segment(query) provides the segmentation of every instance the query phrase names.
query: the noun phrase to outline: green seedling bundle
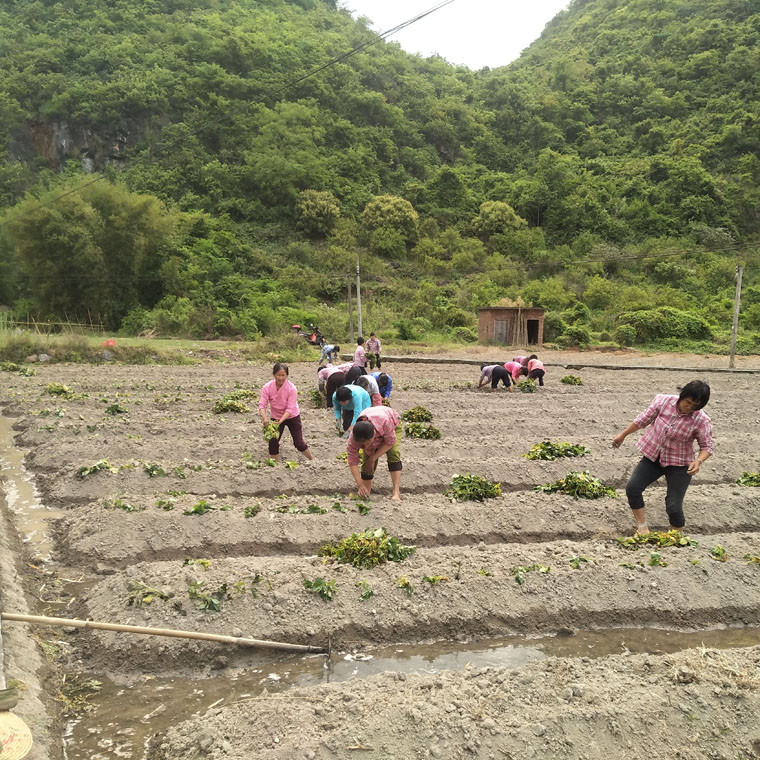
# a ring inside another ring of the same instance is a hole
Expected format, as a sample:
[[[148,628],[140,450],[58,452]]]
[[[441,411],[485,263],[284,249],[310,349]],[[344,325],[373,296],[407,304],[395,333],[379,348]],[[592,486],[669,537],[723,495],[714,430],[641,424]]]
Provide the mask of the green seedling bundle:
[[[263,436],[265,441],[269,441],[278,438],[279,434],[279,425],[274,422],[270,422],[264,427],[263,432]]]
[[[578,472],[572,471],[566,476],[552,483],[536,486],[535,491],[546,493],[564,493],[572,496],[576,499],[580,498],[595,499],[606,496],[617,497],[615,489],[607,486],[600,480],[591,476],[588,471]]]
[[[245,402],[256,397],[258,395],[255,391],[246,389],[237,389],[228,393],[220,399],[216,401],[212,409],[213,414],[236,413],[248,413],[250,410]]]
[[[736,482],[740,485],[750,487],[760,487],[760,473],[751,473],[745,471],[742,475]]]
[[[560,382],[568,385],[579,386],[583,385],[582,379],[580,377],[572,375],[566,375],[561,378]]]
[[[527,379],[517,382],[516,386],[521,392],[526,393],[535,393],[537,390],[535,383],[531,379]]]
[[[678,530],[674,529],[666,532],[653,531],[646,534],[639,534],[629,537],[621,537],[617,539],[618,543],[624,548],[634,550],[647,545],[659,547],[690,547],[697,546],[697,541],[689,537],[685,536]]]
[[[481,476],[468,473],[462,475],[456,474],[452,477],[452,481],[449,487],[443,494],[455,501],[477,501],[482,502],[487,498],[496,498],[501,496],[501,484],[496,482],[492,482]]]
[[[433,414],[423,406],[418,405],[402,413],[401,417],[403,421],[417,423],[429,423],[433,421]]]
[[[379,528],[375,530],[367,530],[360,533],[356,533],[334,544],[323,545],[318,552],[318,556],[331,558],[342,564],[349,564],[355,567],[364,568],[371,568],[389,561],[400,562],[406,559],[416,551],[416,546],[408,546],[401,544],[398,538],[388,535],[384,528]]]
[[[408,438],[418,439],[437,440],[441,438],[440,430],[429,423],[421,423],[411,422],[405,424],[405,433]]]
[[[552,461],[560,458],[581,457],[590,452],[587,448],[579,444],[571,444],[567,442],[554,442],[547,440],[532,446],[528,453],[523,456],[529,460],[535,460]]]

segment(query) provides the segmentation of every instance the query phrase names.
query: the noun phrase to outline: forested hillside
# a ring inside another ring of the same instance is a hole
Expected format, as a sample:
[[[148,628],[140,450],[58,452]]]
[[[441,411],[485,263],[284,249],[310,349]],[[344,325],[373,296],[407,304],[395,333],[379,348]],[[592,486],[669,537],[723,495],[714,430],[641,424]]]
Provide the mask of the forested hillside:
[[[760,323],[760,214],[760,12],[751,0],[575,0],[515,64],[496,70],[470,71],[436,58],[423,60],[383,41],[307,77],[308,73],[374,37],[369,30],[331,2],[319,0],[94,0],[59,3],[19,0],[0,9],[4,37],[0,50],[0,139],[8,159],[0,168],[0,197],[6,208],[0,233],[0,300],[12,313],[74,318],[95,314],[112,329],[202,336],[273,334],[294,322],[318,321],[330,337],[346,338],[345,273],[359,253],[365,283],[365,324],[388,337],[473,339],[477,307],[508,299],[550,308],[547,337],[568,344],[597,340],[630,343],[723,339],[730,324],[735,266],[746,263],[742,349],[753,350]]]

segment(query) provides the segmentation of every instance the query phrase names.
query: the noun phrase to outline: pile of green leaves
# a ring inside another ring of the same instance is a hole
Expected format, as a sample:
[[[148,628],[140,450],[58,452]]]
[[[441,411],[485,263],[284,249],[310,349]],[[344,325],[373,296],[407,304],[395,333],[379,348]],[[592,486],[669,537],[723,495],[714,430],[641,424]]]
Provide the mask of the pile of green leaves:
[[[249,408],[242,400],[232,399],[227,396],[225,396],[215,402],[212,408],[212,412],[215,414],[234,413],[241,413],[241,414],[250,412]]]
[[[36,370],[31,367],[25,367],[9,361],[0,362],[0,370],[7,372],[16,372],[23,376],[30,377],[36,375]]]
[[[418,405],[402,413],[401,417],[403,421],[407,422],[422,423],[428,423],[433,421],[433,414],[423,406]]]
[[[417,439],[437,440],[441,438],[441,434],[439,429],[429,423],[423,423],[411,422],[405,424],[405,433],[407,437]]]
[[[263,432],[263,436],[265,441],[276,439],[279,435],[279,425],[274,422],[270,422],[264,427]]]
[[[659,547],[684,547],[697,546],[699,542],[684,535],[678,530],[674,529],[666,532],[653,531],[646,534],[639,534],[629,537],[621,537],[616,540],[624,548],[634,550],[646,545],[653,545]]]
[[[104,459],[96,462],[90,466],[83,466],[77,469],[76,475],[79,479],[83,479],[91,475],[101,471],[108,471],[112,473],[117,473],[119,469],[109,464],[111,463]]]
[[[105,408],[105,413],[114,416],[118,414],[128,414],[128,409],[117,402],[116,402]]]
[[[304,587],[310,592],[316,594],[325,601],[331,601],[337,589],[335,580],[331,579],[326,579],[322,577],[316,577],[314,580],[304,579],[303,582]]]
[[[49,383],[46,388],[46,392],[50,395],[57,396],[68,399],[73,398],[74,394],[72,390],[66,385],[58,383]]]
[[[605,496],[618,497],[615,489],[607,486],[600,480],[590,475],[588,471],[578,472],[572,471],[566,476],[552,483],[537,486],[533,489],[538,492],[549,493],[561,492],[578,498],[598,499]]]
[[[325,407],[325,396],[320,390],[316,389],[309,390],[309,396],[313,406],[316,409],[320,409]]]
[[[579,386],[583,385],[582,379],[578,376],[570,375],[566,375],[561,378],[560,382],[564,384],[570,385]]]
[[[496,498],[501,496],[501,484],[497,482],[493,482],[481,476],[468,473],[463,475],[455,474],[449,487],[443,494],[456,501],[476,501],[481,502],[488,498]]]
[[[521,392],[526,393],[535,393],[537,389],[535,384],[531,379],[527,379],[517,382],[516,386]]]
[[[739,485],[751,487],[760,487],[760,473],[751,473],[745,471],[740,478],[736,481]]]
[[[547,566],[536,563],[525,566],[519,566],[512,568],[511,573],[515,578],[516,583],[521,586],[524,581],[526,573],[537,572],[542,574],[546,574],[550,573],[550,566]]]
[[[530,460],[539,460],[552,461],[559,458],[580,457],[590,452],[589,450],[580,444],[571,444],[567,442],[554,442],[546,440],[540,443],[533,445],[529,451],[524,457]]]
[[[318,552],[319,556],[333,558],[341,563],[363,568],[371,568],[389,561],[400,562],[412,555],[416,550],[416,546],[408,546],[401,544],[398,538],[388,535],[384,528],[379,528],[375,530],[370,529],[360,533],[355,533],[334,544],[327,544],[321,547]]]

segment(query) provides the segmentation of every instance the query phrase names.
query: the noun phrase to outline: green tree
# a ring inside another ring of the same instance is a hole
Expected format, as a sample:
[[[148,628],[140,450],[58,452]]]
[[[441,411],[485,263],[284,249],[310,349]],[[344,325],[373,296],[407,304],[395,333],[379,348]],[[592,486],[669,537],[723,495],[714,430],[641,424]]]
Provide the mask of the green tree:
[[[299,227],[310,235],[324,237],[332,231],[337,220],[341,216],[340,203],[330,191],[305,190],[300,192],[296,204],[296,218]]]

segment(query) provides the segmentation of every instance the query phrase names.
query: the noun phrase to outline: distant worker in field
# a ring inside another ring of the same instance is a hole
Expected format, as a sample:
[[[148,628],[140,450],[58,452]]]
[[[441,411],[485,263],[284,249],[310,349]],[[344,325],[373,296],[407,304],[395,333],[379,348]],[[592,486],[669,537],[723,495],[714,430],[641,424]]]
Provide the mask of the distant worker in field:
[[[336,429],[345,431],[348,438],[348,432],[355,424],[361,412],[371,407],[371,399],[366,390],[356,385],[351,384],[340,387],[333,396],[333,407],[335,415]]]
[[[271,411],[271,422],[278,424],[279,434],[267,442],[270,456],[276,460],[280,461],[279,442],[285,428],[289,429],[296,449],[300,452],[309,460],[314,459],[303,437],[299,406],[297,400],[297,387],[288,379],[289,369],[287,364],[279,362],[273,366],[273,379],[262,387],[258,408],[262,423],[265,429],[269,425],[270,421],[268,410]]]
[[[522,365],[527,365],[527,364],[529,357],[520,355],[519,355],[512,358],[512,361],[518,363]]]
[[[505,363],[504,368],[509,374],[515,386],[521,377],[528,375],[528,369],[526,365],[513,360],[510,362]]]
[[[379,370],[381,367],[381,350],[382,348],[380,340],[376,336],[374,332],[371,332],[365,346],[366,356],[371,370],[375,369],[375,365]]]
[[[356,365],[352,365],[346,373],[346,384],[351,384],[355,382],[358,378],[367,374],[366,368]]]
[[[343,365],[339,365],[327,378],[325,388],[325,400],[326,408],[330,409],[333,408],[334,393],[341,387],[346,384],[346,371],[342,369]]]
[[[684,525],[683,500],[692,477],[699,472],[702,463],[710,457],[713,451],[712,424],[709,416],[701,410],[710,399],[710,387],[705,381],[693,380],[683,387],[678,395],[658,394],[648,409],[637,417],[626,429],[613,439],[612,446],[618,449],[627,436],[639,429],[652,425],[635,445],[643,456],[627,483],[626,494],[636,523],[638,535],[649,533],[645,515],[643,491],[664,474],[667,486],[665,504],[671,529],[681,529]],[[700,448],[695,459],[693,446],[695,440]]]
[[[320,392],[324,393],[326,388],[327,382],[330,376],[341,371],[339,367],[331,364],[329,364],[324,367],[318,369],[318,387]]]
[[[319,367],[326,360],[328,364],[331,364],[338,359],[341,348],[339,345],[326,344],[322,347],[320,359],[318,365]]]
[[[400,488],[402,465],[399,444],[401,429],[400,415],[390,407],[378,406],[366,410],[360,415],[350,434],[347,445],[347,458],[349,467],[354,479],[360,496],[369,497],[378,461],[385,454],[392,484],[391,500],[401,501]]]
[[[527,374],[529,379],[534,380],[538,380],[539,386],[544,386],[544,383],[543,379],[545,375],[545,371],[543,363],[538,358],[535,354],[528,357],[527,366]]]
[[[357,339],[357,347],[354,354],[354,365],[362,368],[366,367],[367,361],[366,352],[364,346],[365,340],[361,335]]]
[[[355,380],[355,384],[367,391],[371,399],[371,404],[373,407],[382,405],[383,398],[380,392],[378,384],[375,378],[372,375],[368,374],[360,377]]]
[[[381,395],[385,399],[390,399],[390,397],[393,385],[391,376],[384,372],[372,372],[372,376],[376,379]]]
[[[500,381],[510,391],[511,387],[510,375],[503,365],[499,364],[481,364],[481,374],[478,385],[478,389],[490,382],[492,392],[496,391]]]

